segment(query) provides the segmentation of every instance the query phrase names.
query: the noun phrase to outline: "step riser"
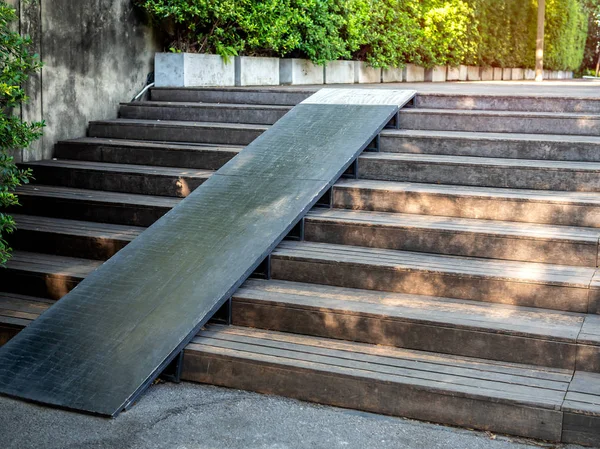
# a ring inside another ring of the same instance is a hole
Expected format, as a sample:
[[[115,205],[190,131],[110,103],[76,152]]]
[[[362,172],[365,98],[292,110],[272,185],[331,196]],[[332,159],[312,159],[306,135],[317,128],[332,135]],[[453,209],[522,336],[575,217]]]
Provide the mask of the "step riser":
[[[3,346],[5,344],[16,335],[19,333],[22,328],[18,327],[14,327],[6,325],[0,325],[0,346]]]
[[[562,413],[558,411],[497,403],[442,394],[409,386],[349,376],[335,376],[323,371],[273,365],[210,352],[186,351],[182,376],[184,380],[289,397],[312,402],[382,414],[442,423],[556,441],[560,440]]]
[[[461,138],[404,136],[400,135],[396,136],[383,132],[380,141],[381,151],[395,153],[428,154],[485,157],[574,161],[600,162],[600,145],[582,142],[575,145],[568,142],[542,141],[524,141],[514,140],[484,139],[478,140]]]
[[[267,91],[222,90],[210,89],[203,90],[191,89],[179,89],[175,88],[167,89],[155,88],[151,90],[151,101],[193,102],[214,103],[247,104],[272,105],[294,106],[307,98],[315,92],[311,90],[305,92],[299,91]]]
[[[13,208],[12,212],[21,214],[32,215],[107,223],[148,227],[169,211],[170,207],[154,206],[145,206],[126,204],[118,205],[106,203],[89,202],[75,199],[69,200],[45,197],[33,197],[22,193],[18,195],[22,207]]]
[[[196,169],[217,170],[230,160],[237,155],[237,151],[212,150],[208,149],[200,151],[178,149],[142,148],[133,148],[126,146],[113,146],[82,144],[66,142],[59,142],[55,147],[55,157],[62,159],[125,164],[133,164],[166,167],[175,167]]]
[[[183,177],[129,173],[116,173],[108,171],[90,170],[52,166],[33,165],[34,174],[37,184],[84,189],[159,196],[186,197],[208,178]]]
[[[586,119],[555,118],[503,117],[490,117],[483,115],[472,115],[465,117],[460,117],[453,115],[433,114],[426,111],[422,113],[410,113],[400,114],[400,129],[419,130],[475,132],[510,133],[566,135],[579,135],[596,136],[600,134],[600,120]]]
[[[494,110],[524,112],[545,112],[568,113],[600,113],[600,101],[593,99],[561,98],[548,98],[514,97],[476,95],[450,95],[418,94],[415,101],[418,108],[441,109],[478,110]]]
[[[75,277],[68,275],[63,276],[54,274],[50,275],[43,273],[34,273],[17,269],[10,268],[10,267],[0,271],[0,285],[2,285],[2,290],[6,292],[14,293],[57,300],[63,297],[79,284],[83,279],[83,277]]]
[[[165,142],[182,142],[215,144],[238,145],[247,145],[264,132],[260,130],[237,128],[239,129],[231,128],[225,129],[217,127],[212,128],[206,127],[164,126],[157,124],[150,126],[144,126],[121,124],[95,124],[91,123],[89,130],[89,137],[97,137],[119,139],[128,139]]]
[[[493,333],[486,333],[475,330],[454,328],[404,321],[381,315],[344,314],[326,308],[293,307],[285,304],[249,299],[238,293],[233,300],[233,325],[358,342],[456,355],[508,362],[531,364],[557,368],[574,369],[577,355],[577,348],[574,344]]]
[[[86,237],[75,235],[20,229],[9,237],[9,242],[14,249],[19,250],[64,256],[100,260],[107,260],[132,241],[127,239]]]
[[[564,171],[536,168],[501,167],[487,166],[475,166],[426,162],[368,158],[359,158],[359,178],[364,179],[454,185],[543,190],[595,192],[600,192],[600,173],[587,171]]]
[[[159,107],[145,106],[122,105],[120,108],[120,117],[128,119],[163,120],[185,121],[208,122],[231,123],[259,124],[272,125],[289,111],[287,110],[255,109],[200,107],[179,107],[175,106],[171,107],[163,106]]]
[[[305,222],[305,240],[316,242],[419,252],[520,261],[580,266],[597,267],[598,243],[555,242],[551,239],[539,240],[477,234],[418,228],[364,225],[336,222],[323,222],[307,218]]]
[[[600,227],[600,207],[589,205],[555,204],[551,203],[520,201],[509,199],[486,198],[453,196],[450,187],[447,194],[404,192],[396,192],[351,188],[338,186],[334,187],[333,204],[336,208],[390,212],[453,217],[472,218],[507,221],[590,227]]]
[[[457,274],[442,272],[429,272],[418,270],[402,270],[365,264],[323,261],[315,262],[303,259],[289,259],[273,254],[271,260],[271,274],[273,279],[369,290],[423,295],[507,304],[565,311],[587,313],[588,309],[588,289],[557,285],[524,283],[484,276],[463,277]]]

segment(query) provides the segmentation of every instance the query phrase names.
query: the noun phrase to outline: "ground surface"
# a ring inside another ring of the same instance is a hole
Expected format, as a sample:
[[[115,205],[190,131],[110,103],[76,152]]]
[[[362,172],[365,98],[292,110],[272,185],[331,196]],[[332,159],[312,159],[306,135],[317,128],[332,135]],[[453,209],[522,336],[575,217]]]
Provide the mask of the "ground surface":
[[[556,447],[574,449],[579,446],[559,446],[471,431],[329,407],[314,405],[288,399],[194,384],[183,383],[179,385],[163,384],[152,387],[133,409],[112,420],[52,409],[6,398],[0,396],[0,449],[85,449],[89,448],[148,449],[162,448],[177,449],[267,449],[334,448],[380,449],[384,448],[405,449],[421,448],[486,449],[520,449],[546,447]]]

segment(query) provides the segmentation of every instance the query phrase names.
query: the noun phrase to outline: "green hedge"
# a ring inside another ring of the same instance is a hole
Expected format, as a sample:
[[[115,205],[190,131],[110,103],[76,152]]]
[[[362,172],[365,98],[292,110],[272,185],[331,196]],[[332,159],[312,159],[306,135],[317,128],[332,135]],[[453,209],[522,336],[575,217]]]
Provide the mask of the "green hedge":
[[[192,51],[216,53],[226,56],[242,54],[251,55],[306,57],[317,63],[338,59],[356,59],[368,61],[371,65],[383,67],[416,63],[424,66],[470,64],[506,67],[534,67],[537,18],[537,0],[254,0],[137,0],[169,38],[165,46],[173,51]],[[575,70],[581,65],[587,33],[588,14],[582,0],[547,0],[546,49],[546,67],[555,70]]]

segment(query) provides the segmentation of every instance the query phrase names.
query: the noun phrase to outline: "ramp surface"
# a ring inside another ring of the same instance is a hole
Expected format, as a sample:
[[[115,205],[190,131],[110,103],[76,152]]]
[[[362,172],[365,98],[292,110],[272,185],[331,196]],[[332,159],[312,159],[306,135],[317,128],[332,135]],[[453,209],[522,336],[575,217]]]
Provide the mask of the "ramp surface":
[[[0,393],[57,406],[104,415],[114,416],[124,409],[151,383],[209,319],[349,166],[381,130],[414,95],[414,91],[380,90],[323,89],[293,109],[177,206],[92,274],[33,323],[0,349]]]

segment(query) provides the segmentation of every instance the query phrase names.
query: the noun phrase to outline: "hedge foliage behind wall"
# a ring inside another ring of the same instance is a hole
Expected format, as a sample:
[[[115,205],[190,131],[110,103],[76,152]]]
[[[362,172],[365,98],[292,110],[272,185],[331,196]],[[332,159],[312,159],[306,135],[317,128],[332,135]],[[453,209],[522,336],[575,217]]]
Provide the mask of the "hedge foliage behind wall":
[[[360,59],[379,67],[396,66],[413,63],[427,66],[469,64],[489,66],[534,68],[535,62],[535,44],[537,21],[537,0],[137,0],[167,36],[166,48],[176,51],[215,52],[224,56],[243,55],[306,57],[317,63],[339,59]],[[582,0],[547,0],[545,62],[549,70],[577,70],[581,64],[587,35],[588,13]]]

